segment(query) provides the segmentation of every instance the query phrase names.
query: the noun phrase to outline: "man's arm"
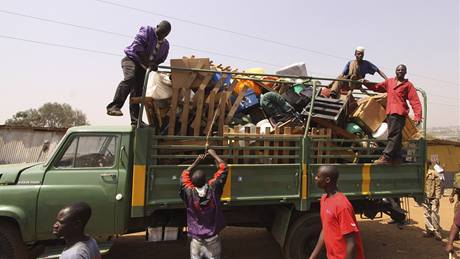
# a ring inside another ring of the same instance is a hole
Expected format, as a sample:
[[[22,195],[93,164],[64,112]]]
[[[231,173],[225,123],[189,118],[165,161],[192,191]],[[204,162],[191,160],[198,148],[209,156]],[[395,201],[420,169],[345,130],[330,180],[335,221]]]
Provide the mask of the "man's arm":
[[[352,61],[348,61],[343,70],[341,76],[346,76],[349,74],[349,70],[350,62]]]
[[[318,240],[314,249],[309,258],[310,259],[316,259],[320,253],[324,245],[323,231],[321,230]]]
[[[225,161],[217,155],[215,150],[209,148],[208,153],[208,154],[212,156],[215,160],[218,169],[214,174],[213,178],[208,181],[208,184],[214,186],[216,190],[218,195],[221,195],[224,186],[226,182],[228,170]]]
[[[421,103],[417,94],[415,87],[411,84],[409,88],[408,97],[409,102],[414,112],[414,120],[418,126],[420,123],[422,119],[422,108]]]
[[[367,88],[376,92],[382,92],[382,93],[386,92],[387,84],[387,80],[384,81],[380,83],[375,84],[368,81],[369,80],[361,79],[362,84],[367,87]]]
[[[386,75],[385,76],[384,72],[379,69],[377,69],[377,73],[383,78],[386,80],[388,79]]]
[[[355,257],[356,252],[355,251],[356,247],[355,236],[355,232],[354,232],[344,235],[344,237],[346,241],[346,259],[354,259]]]

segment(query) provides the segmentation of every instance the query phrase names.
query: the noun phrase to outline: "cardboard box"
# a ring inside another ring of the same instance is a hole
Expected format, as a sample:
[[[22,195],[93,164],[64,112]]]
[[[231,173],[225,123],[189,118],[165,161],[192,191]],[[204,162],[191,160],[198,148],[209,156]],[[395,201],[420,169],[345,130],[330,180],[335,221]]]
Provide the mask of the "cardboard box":
[[[423,136],[420,133],[413,120],[409,118],[406,118],[405,125],[405,126],[403,129],[403,141],[414,140],[419,139]]]
[[[376,131],[379,127],[386,117],[386,112],[382,105],[375,99],[369,98],[366,102],[362,102],[354,112],[353,111],[352,117],[356,122],[358,124],[366,130],[371,133]]]

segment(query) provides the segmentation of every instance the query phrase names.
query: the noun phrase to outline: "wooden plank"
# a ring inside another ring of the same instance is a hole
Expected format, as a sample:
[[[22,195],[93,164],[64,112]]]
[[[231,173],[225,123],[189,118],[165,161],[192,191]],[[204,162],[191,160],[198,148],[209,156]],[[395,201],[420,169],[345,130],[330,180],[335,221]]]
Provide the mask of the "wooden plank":
[[[263,143],[264,147],[270,147],[270,141],[266,138],[265,138]],[[264,135],[266,135],[266,136],[270,135],[270,131],[271,129],[270,127],[266,127],[265,130]],[[264,149],[264,156],[269,156],[270,154],[270,150],[266,149]],[[266,158],[265,161],[265,163],[269,164],[270,162],[270,158]]]
[[[177,106],[180,95],[180,89],[178,88],[172,88],[172,93],[171,104],[169,112],[169,114],[168,135],[174,135],[175,131],[176,118],[176,114]]]
[[[232,92],[227,91],[223,91],[225,92],[222,92],[219,104],[219,112],[218,117],[219,115],[218,126],[218,132],[219,136],[222,136],[223,134],[223,129],[225,118],[225,111],[226,103],[231,93]]]
[[[340,137],[343,137],[347,139],[355,139],[357,138],[354,134],[350,133],[344,129],[338,126],[331,122],[324,119],[313,117],[312,116],[312,120],[323,127],[328,128],[330,128],[334,134]]]
[[[204,134],[205,136],[209,132],[212,122],[212,121],[214,117],[214,113],[217,112],[214,107],[215,107],[215,98],[219,89],[215,88],[210,93],[207,100],[208,105],[207,120],[205,129]]]
[[[278,156],[279,152],[278,150],[274,150],[273,155],[273,163],[276,164],[278,163]],[[276,147],[279,147],[279,140],[275,139],[274,141],[274,145],[272,146]],[[279,136],[280,130],[279,128],[275,128],[274,134]]]
[[[174,83],[172,88],[173,92],[173,93],[171,101],[171,107],[169,113],[169,118],[168,135],[174,135],[175,131],[176,113],[176,112],[181,95],[184,96],[184,101],[190,100],[190,91],[188,91],[188,95],[183,95],[185,91],[184,90],[180,91],[180,89],[189,89],[189,86],[196,76],[192,74],[189,78],[189,80],[184,82],[184,84],[179,87],[174,87]],[[184,118],[183,116],[180,121],[183,122]],[[188,120],[188,111],[186,115],[186,116]],[[181,135],[182,133],[182,125],[181,127]],[[189,109],[188,105],[186,109]]]
[[[196,106],[195,115],[194,121],[192,122],[193,134],[195,136],[199,136],[200,134],[201,125],[203,112],[204,98],[204,89],[202,89],[200,88],[195,94],[196,97],[197,95],[197,98],[194,106]]]
[[[195,72],[180,70],[174,70],[174,68],[171,72],[171,77],[174,88],[176,86],[180,88],[181,85],[183,85],[190,80],[190,77],[193,77],[193,80],[189,83],[185,85],[191,85],[192,88],[195,88],[199,86],[199,82],[195,80],[199,74],[201,76],[203,74]],[[210,63],[209,58],[185,58],[179,59],[171,59],[170,61],[171,67],[188,68],[197,68],[210,69]]]
[[[190,108],[190,97],[191,89],[189,88],[183,88],[182,90],[184,98],[183,109],[181,115],[181,122],[180,135],[185,136],[187,135],[189,114]]]
[[[235,148],[233,149],[234,153],[234,163],[239,163],[239,156],[240,150]],[[239,138],[237,135],[234,139],[233,137],[234,140],[232,144],[235,146],[233,147],[239,147]],[[234,128],[234,132],[239,132],[240,130],[240,126],[235,126]]]
[[[223,147],[229,147],[229,144],[227,139],[225,138],[223,138],[222,143],[221,143]],[[230,129],[226,124],[224,127],[224,133],[228,133],[230,130]],[[225,156],[229,154],[232,154],[228,151],[230,150],[224,149],[223,152],[223,156]],[[227,161],[227,163],[231,162],[229,158]]]
[[[263,146],[263,141],[258,140],[255,142],[255,146],[260,147],[262,144]],[[256,127],[255,130],[255,134],[259,135],[260,137],[261,131],[260,127]],[[256,150],[252,153],[254,153],[254,155],[259,155],[264,152],[260,150]],[[258,164],[262,162],[261,161],[259,158],[258,161],[254,162]]]
[[[332,136],[331,129],[327,128],[325,133],[327,139],[330,139]],[[325,142],[325,147],[328,148],[332,146],[332,144],[330,140],[329,140]],[[329,164],[330,162],[331,164],[331,159],[332,158],[328,157],[325,159],[325,163]],[[326,150],[325,153],[326,156],[330,155],[330,150]]]
[[[285,127],[284,130],[283,135],[291,135],[291,128],[289,127]],[[290,145],[290,141],[289,141],[285,139],[283,142],[283,147],[289,147]],[[283,150],[283,155],[289,155],[289,150]],[[288,158],[284,158],[283,161],[285,163],[289,163],[289,159]]]
[[[321,141],[317,142],[318,153],[317,159],[318,161],[316,162],[322,164],[324,162],[323,159],[324,151],[322,149],[324,146],[324,141]],[[324,136],[324,130],[325,129],[321,128],[317,130],[319,131],[318,132],[317,137],[320,138],[323,136]]]
[[[249,163],[249,159],[247,158],[248,154],[249,156],[250,154],[249,150],[245,149],[243,150],[244,160],[244,164],[248,164]],[[246,138],[245,136],[244,142],[244,146],[247,147],[251,144],[250,143],[247,136]],[[250,134],[251,132],[251,128],[249,127],[245,127],[244,129],[246,134]]]
[[[229,111],[225,120],[225,124],[229,124],[233,118],[233,117],[236,112],[239,105],[245,96],[245,94],[247,90],[247,86],[243,86],[245,87],[239,92],[237,97],[235,101]]]

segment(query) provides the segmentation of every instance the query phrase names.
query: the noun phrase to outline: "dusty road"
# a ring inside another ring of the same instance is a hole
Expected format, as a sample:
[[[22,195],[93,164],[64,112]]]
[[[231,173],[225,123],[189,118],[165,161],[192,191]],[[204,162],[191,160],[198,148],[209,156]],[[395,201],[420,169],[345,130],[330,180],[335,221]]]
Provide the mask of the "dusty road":
[[[410,208],[411,220],[403,229],[398,229],[394,224],[388,224],[389,220],[387,217],[375,220],[359,220],[361,229],[366,258],[393,259],[406,258],[429,259],[444,259],[448,257],[443,248],[446,238],[442,242],[421,237],[424,226],[423,209],[415,205],[412,199]],[[252,259],[256,258],[271,259],[282,259],[282,254],[280,248],[271,236],[265,229],[228,227],[223,232],[223,259]],[[145,242],[143,236],[134,235],[123,237],[116,241],[111,251],[102,258],[107,259],[115,259],[128,258],[145,259],[149,258],[164,259],[188,258],[188,248],[185,241],[175,241],[155,243],[151,242]],[[444,230],[442,235],[446,237],[453,219],[453,207],[445,197],[441,200],[441,225]],[[460,250],[460,241],[455,245]]]

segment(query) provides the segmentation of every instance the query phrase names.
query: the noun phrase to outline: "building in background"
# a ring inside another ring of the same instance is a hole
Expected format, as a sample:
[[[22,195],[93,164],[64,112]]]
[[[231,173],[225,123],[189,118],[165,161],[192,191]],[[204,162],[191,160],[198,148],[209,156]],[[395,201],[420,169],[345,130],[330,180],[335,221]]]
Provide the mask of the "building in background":
[[[38,162],[45,161],[48,157],[48,155],[52,153],[61,139],[64,135],[67,129],[63,128],[47,128],[14,126],[4,125],[0,125],[0,164],[10,164],[19,163]]]

